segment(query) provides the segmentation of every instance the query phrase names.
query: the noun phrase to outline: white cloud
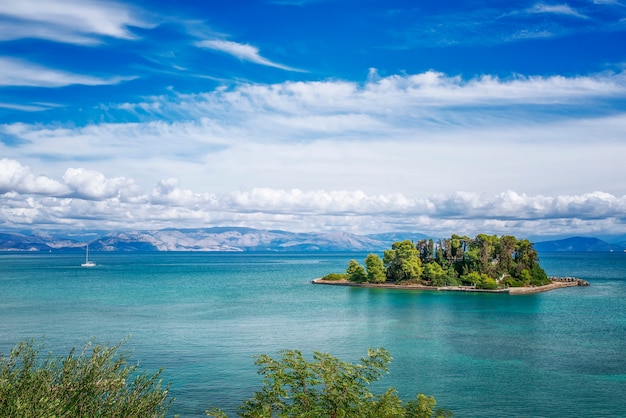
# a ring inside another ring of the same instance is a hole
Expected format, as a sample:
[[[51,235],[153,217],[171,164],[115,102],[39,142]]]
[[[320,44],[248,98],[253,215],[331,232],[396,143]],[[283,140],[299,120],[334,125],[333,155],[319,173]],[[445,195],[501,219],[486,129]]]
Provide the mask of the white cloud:
[[[47,110],[54,106],[43,104],[22,104],[4,103],[0,103],[0,109],[6,109],[15,110],[29,112],[37,112]]]
[[[506,79],[485,76],[468,80],[431,71],[421,74],[370,78],[364,85],[342,81],[284,83],[272,85],[245,84],[201,94],[156,97],[142,103],[124,103],[118,110],[148,117],[144,122],[74,126],[19,123],[0,126],[0,137],[10,138],[11,146],[0,142],[0,154],[62,179],[62,192],[39,193],[35,187],[3,188],[4,219],[11,224],[40,218],[52,223],[69,222],[151,227],[213,225],[239,225],[300,230],[341,229],[356,232],[401,229],[432,231],[443,228],[452,232],[518,229],[532,233],[567,228],[579,232],[611,227],[622,231],[626,177],[624,133],[626,129],[626,114],[619,108],[626,91],[625,73],[607,73],[576,77],[517,77]],[[33,201],[23,208],[27,194]]]
[[[101,200],[114,198],[123,200],[127,197],[136,197],[138,189],[133,180],[122,177],[118,177],[109,179],[99,172],[82,168],[68,168],[63,177],[64,182],[73,190],[76,196],[86,199]]]
[[[530,13],[539,14],[554,14],[570,16],[579,18],[584,19],[588,19],[589,17],[577,11],[568,5],[567,4],[557,5],[550,5],[541,3],[537,3],[531,8],[526,10]]]
[[[124,104],[126,110],[136,108],[164,119],[171,115],[185,115],[189,118],[223,119],[237,122],[254,121],[266,114],[289,117],[321,116],[335,118],[347,115],[367,115],[382,120],[396,118],[402,125],[408,122],[401,119],[407,116],[427,120],[445,106],[455,112],[444,115],[465,114],[473,107],[489,106],[491,110],[501,106],[526,105],[573,105],[588,106],[589,100],[619,98],[626,94],[626,73],[611,73],[574,77],[553,76],[547,77],[517,75],[507,80],[492,76],[483,76],[466,80],[459,76],[449,76],[433,71],[411,75],[395,75],[376,79],[363,85],[354,82],[336,81],[312,82],[288,82],[270,85],[248,84],[241,85],[232,90],[218,89],[209,93],[156,98],[150,103]],[[537,108],[536,114],[543,112],[546,108]],[[481,108],[480,114],[488,114]],[[356,120],[356,126],[363,120]]]
[[[74,190],[73,196],[43,196],[42,191],[62,193],[68,191],[57,185],[56,189],[33,188],[21,187],[0,194],[0,219],[7,225],[17,227],[42,224],[80,228],[154,229],[168,227],[183,227],[241,225],[269,229],[288,229],[297,231],[344,230],[361,233],[400,230],[424,232],[436,236],[458,233],[472,235],[479,232],[531,235],[563,233],[564,229],[571,233],[626,233],[626,198],[603,192],[586,193],[577,195],[531,195],[509,191],[493,194],[470,192],[457,192],[421,198],[411,197],[401,193],[385,194],[368,194],[362,191],[281,189],[262,188],[213,195],[201,194],[179,188],[178,179],[161,180],[149,198],[139,190],[132,179],[107,178],[100,173],[82,169],[68,169],[63,181]],[[9,167],[13,173],[26,170],[18,162],[2,160],[0,167]],[[119,198],[123,193],[132,193],[143,197],[132,200]],[[27,184],[27,174],[14,182]],[[47,178],[47,184],[56,182]]]
[[[134,39],[135,35],[130,31],[128,27],[151,27],[150,23],[137,16],[139,12],[124,4],[111,1],[85,0],[3,0],[0,4],[0,40],[9,40],[25,38],[35,38],[46,39],[58,42],[77,44],[91,44],[100,43],[102,37],[108,37],[124,39]]]
[[[619,157],[626,150],[622,139],[626,124],[626,114],[611,110],[611,102],[626,95],[626,78],[623,73],[573,77],[518,77],[506,80],[488,76],[467,80],[432,72],[422,74],[384,77],[364,85],[339,81],[285,83],[273,85],[244,85],[231,89],[218,89],[209,93],[156,98],[150,102],[122,105],[124,112],[137,108],[156,120],[137,123],[97,124],[82,127],[15,124],[0,126],[0,133],[20,141],[19,147],[0,147],[2,155],[36,165],[39,157],[61,174],[72,161],[88,161],[91,169],[109,173],[112,167],[145,187],[173,175],[197,193],[215,193],[264,187],[312,190],[334,188],[372,193],[401,192],[421,196],[467,189],[495,193],[512,188],[528,193],[572,193],[596,190],[617,193],[625,188],[626,171]],[[389,182],[390,173],[397,173],[398,181]],[[162,190],[156,194],[164,200],[169,193]],[[444,166],[446,175],[438,174]]]
[[[170,178],[159,181],[158,185],[153,190],[150,196],[150,201],[152,204],[169,205],[180,208],[183,207],[192,207],[203,204],[210,205],[216,202],[215,196],[207,193],[199,194],[193,192],[192,190],[179,188],[179,180],[176,178]]]
[[[6,57],[0,57],[0,67],[2,70],[0,73],[0,86],[59,87],[79,84],[92,86],[114,84],[133,79],[135,77],[114,77],[106,79],[86,75],[74,74],[59,70],[48,68],[22,60]]]
[[[297,71],[301,72],[303,71],[274,62],[260,55],[258,48],[247,44],[243,44],[235,42],[223,40],[204,40],[196,42],[196,46],[222,52],[233,56],[243,61],[247,61],[266,66],[277,68],[288,71]]]
[[[42,175],[34,175],[29,168],[22,165],[17,161],[5,158],[0,159],[0,193],[6,193],[15,192],[23,194],[62,195],[69,193],[69,188],[57,181]]]

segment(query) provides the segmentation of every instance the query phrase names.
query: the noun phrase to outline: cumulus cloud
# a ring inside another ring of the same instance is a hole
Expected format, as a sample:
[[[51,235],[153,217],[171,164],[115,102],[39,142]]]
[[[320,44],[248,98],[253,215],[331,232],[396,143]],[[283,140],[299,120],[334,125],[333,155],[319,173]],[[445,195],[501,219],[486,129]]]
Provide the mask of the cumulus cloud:
[[[212,204],[216,202],[215,196],[211,194],[205,193],[200,194],[188,189],[181,189],[179,186],[179,180],[176,178],[170,178],[159,181],[158,185],[154,188],[150,196],[151,203],[156,204],[171,205],[179,208],[182,207],[190,207],[205,204],[206,210]]]
[[[113,1],[85,0],[3,0],[0,4],[0,40],[10,40],[26,38],[35,38],[46,39],[59,42],[86,45],[100,43],[102,37],[109,37],[123,39],[134,39],[135,35],[130,31],[129,27],[151,27],[150,23],[140,17],[138,12],[127,5]]]
[[[69,193],[69,188],[58,181],[42,175],[34,175],[29,168],[22,165],[17,161],[5,158],[0,159],[0,193],[6,193],[15,192],[23,194],[60,195]]]
[[[532,195],[509,190],[494,194],[471,192],[456,192],[420,198],[401,193],[371,194],[362,191],[334,190],[316,190],[260,188],[217,194],[198,193],[181,187],[177,178],[162,179],[149,195],[140,190],[133,179],[111,178],[92,170],[68,168],[63,178],[64,184],[44,176],[34,176],[28,168],[13,160],[1,159],[0,167],[0,222],[7,226],[20,227],[42,224],[80,228],[155,229],[167,227],[187,227],[237,225],[269,229],[289,229],[297,231],[342,230],[361,233],[399,230],[418,231],[437,236],[454,232],[472,234],[486,231],[493,233],[538,234],[563,233],[564,228],[571,233],[626,233],[626,197],[599,191],[585,194]]]
[[[111,178],[107,178],[101,173],[93,170],[89,170],[82,168],[68,168],[63,177],[64,182],[73,190],[76,196],[89,200],[101,200],[115,198],[122,198],[135,196],[138,189],[133,180],[122,177]]]
[[[196,46],[225,53],[235,57],[243,61],[248,61],[257,64],[277,68],[288,71],[303,71],[274,62],[261,56],[258,48],[248,44],[243,44],[235,42],[223,40],[204,40],[196,42]]]
[[[447,218],[486,219],[516,220],[561,219],[583,219],[588,220],[621,217],[626,209],[626,199],[618,198],[608,193],[600,192],[587,193],[579,195],[544,196],[540,195],[531,196],[510,191],[491,196],[487,196],[474,193],[457,193],[431,199],[434,211],[438,217]]]
[[[299,189],[283,190],[264,188],[259,188],[246,192],[234,192],[227,195],[226,199],[229,207],[234,207],[246,212],[267,212],[284,214],[297,213],[302,215],[307,214],[347,215],[354,214],[408,213],[417,211],[427,213],[426,201],[409,199],[400,194],[375,195],[371,196],[361,191],[347,191],[343,190],[329,191],[322,190],[312,191],[303,191]]]
[[[455,219],[517,221],[557,219],[583,219],[588,220],[608,218],[620,218],[626,211],[626,197],[619,198],[608,193],[596,192],[579,195],[562,195],[556,196],[530,195],[509,191],[491,195],[473,192],[459,192],[422,198],[407,197],[400,193],[392,194],[369,195],[361,191],[303,191],[298,189],[280,190],[263,188],[245,192],[236,192],[221,198],[222,204],[239,211],[328,216],[332,215],[355,216],[423,216],[435,219]]]

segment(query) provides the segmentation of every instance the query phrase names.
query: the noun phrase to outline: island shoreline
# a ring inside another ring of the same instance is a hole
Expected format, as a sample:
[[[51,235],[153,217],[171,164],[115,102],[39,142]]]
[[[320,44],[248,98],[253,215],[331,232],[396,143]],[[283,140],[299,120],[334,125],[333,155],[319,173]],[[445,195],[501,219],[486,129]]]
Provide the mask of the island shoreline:
[[[478,289],[471,286],[448,286],[438,287],[414,284],[407,284],[407,285],[388,283],[356,283],[345,280],[325,280],[321,278],[312,279],[311,283],[316,284],[354,287],[369,288],[397,289],[402,290],[420,290],[435,291],[458,292],[489,293],[501,293],[515,295],[540,293],[567,287],[584,286],[588,286],[587,282],[583,280],[569,277],[563,278],[551,277],[551,283],[543,286],[517,287],[512,287],[501,289]]]

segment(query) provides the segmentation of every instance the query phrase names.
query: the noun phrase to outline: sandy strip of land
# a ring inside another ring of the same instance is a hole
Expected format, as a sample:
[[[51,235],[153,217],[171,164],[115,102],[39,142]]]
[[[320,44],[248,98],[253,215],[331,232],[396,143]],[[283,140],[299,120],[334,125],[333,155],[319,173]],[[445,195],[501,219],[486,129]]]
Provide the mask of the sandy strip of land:
[[[410,290],[450,291],[465,292],[500,293],[506,293],[514,295],[538,293],[565,287],[579,286],[577,282],[567,282],[553,281],[549,284],[544,286],[520,287],[490,290],[486,289],[479,289],[469,286],[456,286],[436,287],[412,284],[406,285],[400,285],[388,283],[377,284],[371,283],[355,283],[344,280],[325,280],[318,278],[311,281],[315,284],[372,288],[405,289]]]
[[[544,286],[534,287],[522,287],[510,288],[508,289],[510,294],[523,294],[543,292],[565,287],[572,287],[580,285],[576,282],[567,282],[553,281],[549,284]]]

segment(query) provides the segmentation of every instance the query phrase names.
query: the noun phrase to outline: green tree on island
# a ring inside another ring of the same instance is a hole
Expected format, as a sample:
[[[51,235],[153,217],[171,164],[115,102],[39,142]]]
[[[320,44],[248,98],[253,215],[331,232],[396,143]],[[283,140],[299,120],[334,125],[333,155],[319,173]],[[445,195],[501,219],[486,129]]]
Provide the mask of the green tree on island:
[[[360,283],[367,281],[367,275],[364,267],[357,262],[357,261],[353,259],[349,261],[349,263],[346,272],[348,280],[353,282]]]
[[[383,260],[387,270],[387,280],[392,282],[411,281],[415,280],[419,281],[422,275],[422,265],[418,250],[412,241],[407,240],[399,242],[392,243],[392,249],[384,251],[384,256]]]
[[[370,253],[365,259],[365,264],[367,272],[367,281],[371,283],[384,283],[386,280],[386,272],[384,264],[382,259],[376,254]]]
[[[439,263],[433,261],[428,263],[424,266],[423,273],[423,279],[431,284],[431,285],[440,287],[450,285],[451,281],[446,272]]]

